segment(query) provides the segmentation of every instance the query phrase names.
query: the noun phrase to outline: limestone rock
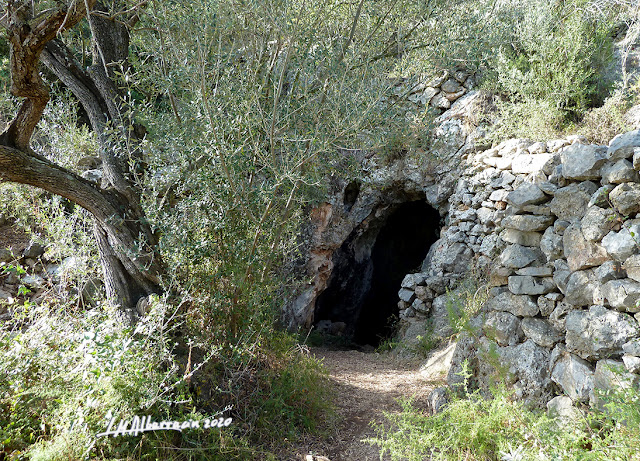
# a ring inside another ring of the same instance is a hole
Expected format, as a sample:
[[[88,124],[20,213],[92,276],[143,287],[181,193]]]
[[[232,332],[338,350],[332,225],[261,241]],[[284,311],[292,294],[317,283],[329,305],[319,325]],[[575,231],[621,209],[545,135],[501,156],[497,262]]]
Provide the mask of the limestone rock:
[[[640,283],[630,279],[623,279],[619,280],[613,280],[606,283],[602,286],[602,293],[609,303],[611,307],[633,313],[640,312],[640,307],[638,303],[640,300]]]
[[[554,232],[552,227],[549,227],[544,233],[540,242],[540,248],[543,253],[549,262],[553,261],[563,256],[563,237],[559,235]]]
[[[617,186],[610,192],[609,197],[610,200],[613,205],[621,214],[626,216],[640,211],[640,184],[634,183],[624,183]]]
[[[609,260],[604,263],[596,269],[596,275],[598,280],[600,284],[604,284],[612,280],[616,280],[618,279],[625,278],[626,274],[622,268],[619,262]]]
[[[622,360],[627,370],[632,373],[636,373],[640,372],[640,358],[635,356],[627,355],[623,355]]]
[[[554,154],[523,154],[521,155],[517,155],[512,159],[511,168],[512,172],[516,174],[527,174],[536,173],[542,171],[547,171],[554,166]]]
[[[521,268],[516,270],[516,275],[525,275],[537,277],[548,277],[552,276],[553,272],[553,268],[546,266],[535,266],[531,267],[527,267]]]
[[[558,189],[555,194],[549,205],[553,213],[562,220],[569,221],[574,221],[583,217],[586,211],[587,206],[593,194],[597,189],[597,186],[591,182],[584,182],[579,184],[573,183],[568,186]]]
[[[573,224],[566,229],[563,238],[563,243],[564,253],[567,259],[570,271],[575,271],[603,264],[608,258],[607,252],[599,244],[591,242],[585,238],[579,224]]]
[[[548,416],[551,418],[557,419],[559,424],[564,426],[567,425],[574,425],[582,419],[582,414],[573,404],[573,400],[567,396],[556,396],[547,403],[547,408]]]
[[[601,172],[603,184],[617,184],[638,181],[638,174],[634,169],[632,163],[625,159],[622,159],[612,164],[607,164],[603,166]]]
[[[622,346],[630,340],[639,334],[638,324],[630,315],[606,309],[604,306],[596,305],[590,307],[588,311],[580,310],[571,311],[566,317],[566,349],[585,359],[598,359],[622,353]]]
[[[524,333],[524,335],[532,340],[540,346],[546,347],[550,348],[563,339],[562,333],[555,328],[546,320],[535,318],[526,318],[522,320],[521,328]]]
[[[445,96],[445,95],[441,92],[436,95],[430,100],[430,105],[437,108],[444,109],[448,109],[451,107],[451,103]]]
[[[512,346],[518,344],[523,338],[523,332],[520,325],[520,320],[514,315],[508,312],[497,311],[493,311],[487,314],[483,328],[486,336],[493,340],[498,344],[502,346]]]
[[[637,356],[635,357],[640,357],[640,338],[635,338],[624,344],[622,348],[624,353],[628,355]]]
[[[506,291],[496,296],[491,297],[487,300],[486,305],[491,310],[507,312],[520,317],[532,317],[538,314],[539,310],[538,305],[534,302],[530,296],[518,296],[508,291]]]
[[[560,386],[568,397],[574,401],[587,402],[590,394],[593,388],[593,379],[594,369],[587,361],[556,346],[551,356],[552,371],[551,374],[551,380]]]
[[[589,402],[592,407],[607,411],[605,405],[607,400],[603,397],[610,391],[633,388],[638,389],[638,385],[640,380],[640,376],[627,372],[623,362],[615,360],[605,359],[597,362],[595,372],[593,378],[593,388],[590,394]]]
[[[589,201],[588,205],[589,207],[596,206],[602,208],[610,208],[609,197],[610,192],[614,189],[614,185],[606,185],[597,189],[593,194]]]
[[[526,205],[536,204],[541,203],[547,200],[547,196],[535,184],[529,183],[524,183],[515,190],[509,193],[506,198],[507,202],[516,207],[520,208]]]
[[[635,281],[640,282],[640,255],[634,254],[625,260],[624,265],[623,263],[622,268],[626,273],[629,278]]]
[[[609,255],[614,259],[621,262],[638,252],[638,245],[636,241],[629,230],[624,228],[618,232],[610,231],[602,240],[602,245]]]
[[[595,291],[599,287],[597,282],[595,279],[595,274],[591,271],[575,271],[569,277],[565,290],[565,301],[576,306],[584,306],[593,304]]]
[[[408,303],[412,303],[415,298],[415,293],[414,291],[407,288],[401,288],[398,293],[399,298],[403,301],[404,301]]]
[[[638,130],[633,131],[618,135],[611,140],[607,152],[607,157],[613,160],[629,158],[634,154],[634,148],[640,147],[640,131]]]
[[[506,229],[500,233],[500,238],[506,242],[510,243],[517,244],[529,247],[534,247],[540,245],[542,237],[542,234],[538,232],[526,232],[520,231],[513,229]]]
[[[502,226],[506,228],[515,229],[521,231],[528,232],[543,231],[553,224],[555,217],[551,216],[520,215],[519,215],[511,215],[502,220]]]
[[[500,256],[500,263],[504,266],[510,268],[521,268],[526,266],[535,261],[542,261],[543,256],[540,250],[516,244],[508,245]]]
[[[551,383],[549,373],[549,350],[537,345],[532,340],[528,340],[515,346],[499,347],[497,352],[501,363],[508,367],[508,378],[515,390],[515,396],[532,404],[540,405],[547,401],[551,395]]]
[[[549,293],[555,289],[555,284],[551,278],[543,278],[528,276],[510,276],[508,279],[508,287],[511,292],[517,295],[539,295]]]
[[[616,215],[614,211],[596,206],[590,206],[587,210],[581,222],[582,233],[586,239],[594,242],[598,242],[614,227]]]
[[[553,278],[554,282],[562,293],[566,295],[567,284],[571,275],[571,273],[567,264],[564,260],[559,259],[554,262],[554,271]]]
[[[563,176],[568,179],[577,180],[591,180],[600,178],[600,169],[607,162],[606,148],[594,145],[582,145],[578,143],[574,143],[561,153],[561,160],[563,167]]]
[[[566,318],[567,314],[575,309],[574,306],[564,301],[561,301],[556,304],[554,311],[550,314],[549,319],[550,323],[557,329],[561,331],[565,329],[566,325]]]

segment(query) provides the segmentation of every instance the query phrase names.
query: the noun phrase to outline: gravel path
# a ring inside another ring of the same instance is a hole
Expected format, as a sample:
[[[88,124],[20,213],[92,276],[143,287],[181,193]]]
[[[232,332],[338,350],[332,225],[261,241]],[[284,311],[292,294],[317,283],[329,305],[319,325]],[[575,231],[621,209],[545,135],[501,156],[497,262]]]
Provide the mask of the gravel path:
[[[376,436],[374,425],[387,424],[383,412],[400,412],[400,406],[396,400],[401,397],[414,397],[414,406],[426,408],[427,396],[433,388],[439,386],[441,381],[436,381],[420,371],[420,364],[415,361],[407,361],[389,354],[365,353],[353,350],[331,350],[316,348],[310,352],[322,360],[328,370],[336,405],[336,430],[327,438],[320,440],[309,438],[299,443],[288,459],[292,460],[341,461],[371,461],[380,459],[378,447],[362,442],[365,438]]]

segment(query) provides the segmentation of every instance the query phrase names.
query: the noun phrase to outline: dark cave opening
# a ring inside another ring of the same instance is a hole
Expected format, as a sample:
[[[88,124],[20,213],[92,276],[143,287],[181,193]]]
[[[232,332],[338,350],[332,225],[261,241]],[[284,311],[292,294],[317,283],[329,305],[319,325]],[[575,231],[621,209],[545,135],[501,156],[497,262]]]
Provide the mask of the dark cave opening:
[[[398,293],[403,277],[408,273],[418,270],[433,243],[438,239],[440,228],[440,214],[424,200],[402,203],[376,225],[369,226],[366,230],[356,229],[333,255],[334,267],[326,288],[317,300],[314,319],[316,326],[324,324],[339,325],[334,330],[355,344],[377,346],[392,335],[398,315]]]

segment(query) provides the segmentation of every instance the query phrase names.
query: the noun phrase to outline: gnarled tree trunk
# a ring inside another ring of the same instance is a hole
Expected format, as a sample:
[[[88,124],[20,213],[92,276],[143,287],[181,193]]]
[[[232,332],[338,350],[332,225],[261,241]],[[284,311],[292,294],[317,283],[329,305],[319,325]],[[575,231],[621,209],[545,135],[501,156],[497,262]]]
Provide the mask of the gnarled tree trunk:
[[[160,291],[160,277],[163,272],[163,266],[157,247],[157,239],[145,219],[133,174],[130,170],[131,159],[139,156],[136,124],[123,115],[121,98],[114,82],[115,70],[127,60],[129,41],[127,25],[108,17],[107,10],[93,0],[76,0],[69,6],[63,6],[51,13],[33,17],[32,1],[8,0],[7,12],[0,20],[8,32],[11,54],[12,94],[25,98],[15,118],[0,138],[0,180],[32,185],[64,197],[88,210],[94,217],[96,237],[100,253],[107,293],[110,299],[124,308],[133,308],[141,297]],[[90,122],[99,142],[104,175],[100,186],[43,158],[29,148],[30,139],[49,99],[49,93],[39,74],[38,65],[41,60],[72,92],[81,103],[89,116]],[[63,43],[55,36],[77,24],[87,13],[86,8],[93,9],[88,18],[94,38],[93,65],[84,70]]]

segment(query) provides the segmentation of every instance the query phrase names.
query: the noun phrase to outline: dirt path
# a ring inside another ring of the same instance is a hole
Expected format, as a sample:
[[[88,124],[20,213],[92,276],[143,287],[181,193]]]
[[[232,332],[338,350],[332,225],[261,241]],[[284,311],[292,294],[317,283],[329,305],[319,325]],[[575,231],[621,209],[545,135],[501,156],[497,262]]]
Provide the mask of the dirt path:
[[[439,380],[431,374],[420,369],[420,364],[415,361],[407,361],[389,354],[365,353],[353,350],[342,350],[312,349],[312,354],[322,359],[328,370],[337,409],[336,421],[337,429],[328,440],[304,440],[290,459],[308,461],[307,455],[314,455],[313,460],[348,461],[371,461],[380,459],[378,447],[362,442],[362,439],[375,436],[376,432],[370,422],[374,421],[376,425],[388,425],[382,412],[400,412],[400,406],[396,400],[401,397],[414,397],[414,406],[426,408],[428,396],[432,389],[440,384]]]

